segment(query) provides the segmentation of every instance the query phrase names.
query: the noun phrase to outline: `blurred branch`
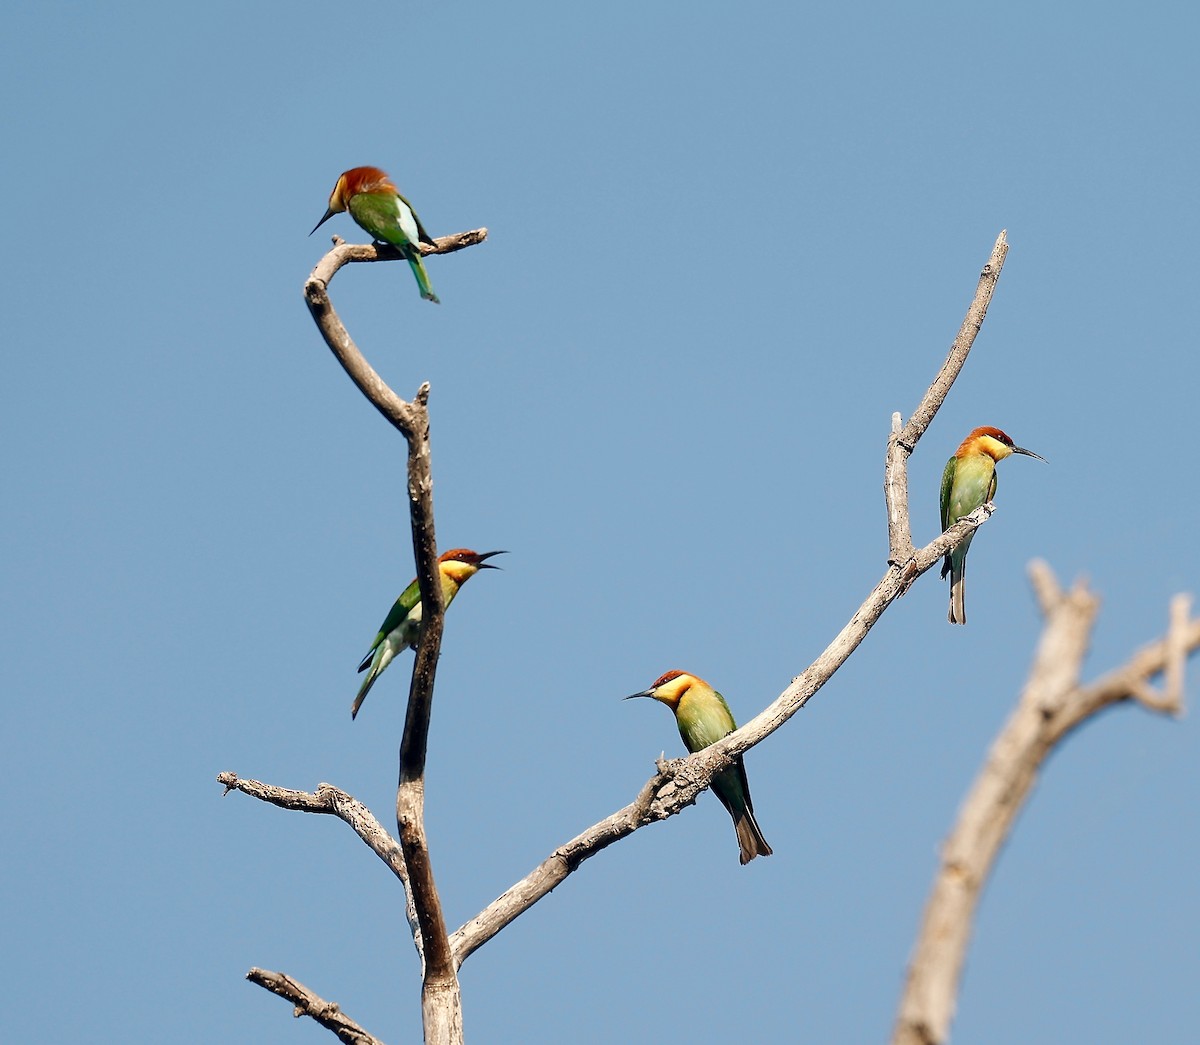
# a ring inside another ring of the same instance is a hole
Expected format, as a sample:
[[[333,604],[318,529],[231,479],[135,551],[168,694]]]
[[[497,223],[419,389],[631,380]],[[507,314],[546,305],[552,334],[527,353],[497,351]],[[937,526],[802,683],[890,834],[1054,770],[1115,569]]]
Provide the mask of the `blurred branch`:
[[[1092,715],[1119,701],[1136,700],[1152,710],[1177,714],[1182,711],[1183,660],[1200,646],[1200,619],[1189,619],[1189,600],[1179,596],[1172,602],[1169,634],[1133,656],[1125,665],[1087,687],[1078,683],[1100,602],[1081,581],[1065,593],[1046,564],[1036,561],[1030,566],[1031,581],[1046,621],[1031,671],[1015,712],[998,735],[947,839],[913,954],[892,1040],[893,1045],[941,1045],[947,1038],[977,902],[1002,845],[1033,788],[1042,766],[1056,744]],[[1156,695],[1149,686],[1150,678],[1166,672],[1166,691]]]
[[[646,784],[635,801],[571,839],[450,937],[456,965],[554,888],[589,857],[646,824],[664,820],[693,803],[700,792],[709,787],[713,776],[783,725],[825,684],[858,646],[881,615],[919,577],[983,523],[995,509],[990,502],[958,522],[919,551],[912,546],[908,517],[906,460],[937,411],[963,365],[984,318],[1007,251],[1005,232],[1000,233],[949,355],[905,428],[896,414],[887,450],[885,497],[888,507],[890,555],[887,572],[848,622],[818,658],[765,710],[717,743],[683,759],[659,764],[659,773]]]
[[[1185,595],[1176,595],[1170,607],[1170,623],[1166,637],[1142,649],[1123,666],[1104,676],[1079,692],[1076,703],[1082,718],[1115,703],[1127,700],[1136,700],[1148,710],[1180,715],[1183,710],[1184,661],[1200,646],[1200,621],[1190,618],[1191,599]],[[1164,673],[1164,690],[1157,694],[1149,684],[1149,679]],[[1064,719],[1056,725],[1063,733],[1077,723]],[[1060,734],[1056,732],[1053,736],[1056,741]]]
[[[235,790],[262,801],[287,809],[335,816],[348,824],[397,877],[406,891],[406,913],[417,951],[424,962],[422,941],[401,846],[361,802],[332,785],[321,783],[315,793],[290,790],[252,780],[243,779],[231,772],[221,772],[216,780],[226,788],[225,793]]]
[[[324,1000],[300,983],[284,974],[252,967],[245,977],[252,982],[292,1002],[294,1017],[308,1016],[337,1035],[340,1040],[351,1045],[383,1045],[380,1041],[342,1013],[338,1005]]]
[[[424,948],[423,1011],[427,1044],[461,1041],[461,996],[429,853],[423,815],[425,761],[435,679],[444,622],[444,601],[438,568],[433,507],[428,403],[429,385],[424,382],[411,404],[399,398],[369,365],[337,315],[328,294],[328,284],[342,265],[350,261],[391,259],[393,251],[386,247],[352,248],[337,244],[318,264],[304,285],[305,301],[324,340],[351,379],[373,405],[405,437],[408,447],[408,488],[413,547],[422,607],[422,623],[414,664],[401,747],[396,806],[398,833]],[[483,240],[486,229],[442,239],[428,253],[448,251]]]

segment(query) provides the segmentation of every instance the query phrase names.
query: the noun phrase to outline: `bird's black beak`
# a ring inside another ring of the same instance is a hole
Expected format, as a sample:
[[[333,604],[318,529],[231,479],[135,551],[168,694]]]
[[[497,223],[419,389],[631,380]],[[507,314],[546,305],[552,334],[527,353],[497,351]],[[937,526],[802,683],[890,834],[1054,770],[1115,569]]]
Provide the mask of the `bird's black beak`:
[[[646,697],[653,697],[654,691],[653,689],[649,689],[629,695],[623,698],[625,700]]]
[[[1020,447],[1014,445],[1012,448],[1013,453],[1032,457],[1047,463],[1044,458],[1030,450]]]
[[[484,561],[496,555],[502,554],[506,554],[507,550],[497,550],[479,554],[477,558],[477,567],[480,569],[490,568],[491,569],[500,569],[502,568]]]
[[[324,215],[311,231],[310,236],[326,221],[336,213],[332,208],[328,208]]]

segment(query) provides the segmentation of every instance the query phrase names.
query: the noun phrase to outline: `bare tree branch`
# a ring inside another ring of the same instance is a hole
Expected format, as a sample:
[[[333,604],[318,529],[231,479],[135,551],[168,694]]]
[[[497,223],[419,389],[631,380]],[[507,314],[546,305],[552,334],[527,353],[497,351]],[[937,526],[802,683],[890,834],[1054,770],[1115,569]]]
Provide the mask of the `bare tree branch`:
[[[1182,711],[1184,691],[1184,677],[1187,652],[1187,632],[1190,615],[1191,598],[1181,593],[1173,599],[1170,608],[1169,626],[1165,646],[1164,686],[1163,701],[1171,710]]]
[[[1035,560],[1029,564],[1028,570],[1031,584],[1043,618],[1048,618],[1053,609],[1062,600],[1062,590],[1057,579],[1047,564],[1040,560]]]
[[[335,235],[331,237],[334,246],[318,263],[310,277],[327,285],[339,269],[349,263],[365,263],[381,261],[401,261],[406,259],[398,249],[386,243],[360,244],[348,244],[339,236]],[[485,227],[437,238],[433,246],[423,243],[417,244],[423,256],[452,253],[483,242],[489,233]]]
[[[370,1034],[355,1022],[343,1014],[337,1004],[325,1001],[302,984],[285,974],[252,967],[245,977],[252,982],[292,1002],[295,1017],[308,1016],[337,1035],[340,1040],[351,1045],[384,1045],[381,1041]]]
[[[654,822],[649,809],[659,789],[670,781],[669,771],[679,762],[660,763],[660,772],[645,784],[634,802],[612,814],[561,846],[528,875],[509,889],[490,905],[452,934],[451,945],[456,963],[460,965],[471,954],[517,917],[554,889],[586,860],[645,824]]]
[[[1182,708],[1182,660],[1200,646],[1200,619],[1188,620],[1188,601],[1177,598],[1172,605],[1171,624],[1167,637],[1135,654],[1128,663],[1090,686],[1080,687],[1078,680],[1100,603],[1080,582],[1064,593],[1044,562],[1031,564],[1030,577],[1047,619],[1029,678],[1016,710],[996,739],[947,839],[914,952],[892,1039],[894,1045],[940,1045],[947,1040],[963,964],[979,897],[1002,845],[1029,796],[1044,762],[1055,745],[1090,716],[1117,702],[1135,698],[1154,710],[1177,712]],[[1150,692],[1149,679],[1166,670],[1178,683],[1174,691],[1159,698]]]
[[[315,323],[334,355],[363,394],[404,436],[408,445],[408,485],[413,547],[422,606],[422,624],[415,658],[401,748],[396,813],[399,836],[424,949],[423,1010],[427,1045],[462,1041],[460,990],[428,849],[423,813],[425,760],[435,678],[444,624],[444,604],[438,566],[434,523],[429,433],[428,384],[423,384],[411,404],[399,399],[366,361],[339,319],[328,296],[328,284],[343,264],[354,261],[387,260],[403,256],[388,247],[353,248],[338,244],[320,261],[305,284],[305,298]],[[428,254],[453,250],[484,240],[486,229],[440,239]]]
[[[885,468],[885,499],[888,509],[890,554],[888,571],[828,647],[772,704],[721,741],[686,758],[661,765],[659,774],[644,786],[638,800],[597,823],[562,846],[452,935],[451,942],[457,965],[566,878],[590,856],[642,826],[668,818],[694,802],[698,794],[710,785],[713,776],[783,725],[825,684],[858,646],[885,610],[920,576],[982,524],[996,508],[989,502],[958,522],[920,551],[913,548],[909,523],[906,461],[960,372],[987,311],[1007,250],[1006,235],[1001,231],[949,355],[906,427],[900,430],[899,415],[894,415]]]
[[[1183,709],[1183,661],[1200,646],[1200,620],[1189,617],[1191,600],[1187,595],[1176,595],[1171,604],[1168,632],[1164,639],[1151,643],[1138,652],[1124,665],[1079,690],[1073,696],[1072,715],[1059,717],[1051,723],[1050,738],[1055,742],[1087,717],[1116,703],[1129,700],[1137,701],[1150,711],[1181,716]],[[1160,674],[1165,674],[1164,692],[1156,694],[1149,680]]]
[[[233,790],[282,808],[320,814],[334,815],[350,826],[402,883],[406,898],[406,915],[418,954],[424,965],[424,949],[401,846],[362,803],[345,792],[329,784],[321,783],[315,793],[296,791],[241,778],[232,772],[221,772],[216,781],[224,786],[226,795]]]
[[[699,793],[710,786],[713,776],[783,725],[825,684],[858,646],[887,607],[906,590],[910,580],[931,568],[989,517],[995,507],[989,502],[957,523],[924,548],[916,551],[904,570],[892,565],[850,620],[818,658],[770,706],[721,741],[683,759],[660,763],[658,775],[648,781],[635,801],[571,839],[450,937],[456,962],[460,965],[465,958],[555,887],[588,858],[640,827],[669,818],[695,802]]]
[[[906,425],[899,427],[899,414],[895,415],[886,453],[884,490],[887,509],[889,537],[889,561],[896,564],[907,563],[913,556],[908,500],[907,460],[933,419],[963,367],[984,320],[1007,254],[1006,230],[1002,230],[997,239],[988,262],[982,270],[975,294],[945,362]]]

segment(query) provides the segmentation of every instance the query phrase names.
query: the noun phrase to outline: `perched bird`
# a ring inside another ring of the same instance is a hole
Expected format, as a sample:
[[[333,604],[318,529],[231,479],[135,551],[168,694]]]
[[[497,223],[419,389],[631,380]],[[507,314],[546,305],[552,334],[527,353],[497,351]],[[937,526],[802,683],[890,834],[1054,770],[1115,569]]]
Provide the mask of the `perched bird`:
[[[631,695],[625,699],[649,697],[664,703],[674,712],[681,737],[689,752],[694,753],[718,741],[736,729],[736,724],[724,697],[699,677],[674,669],[661,676],[649,689]],[[772,855],[772,850],[765,840],[755,818],[743,760],[740,755],[731,766],[713,777],[711,788],[733,818],[740,849],[740,863],[745,864],[759,855]]]
[[[985,426],[973,429],[946,464],[942,479],[940,501],[942,531],[993,498],[997,487],[996,462],[1014,454],[1030,456],[1045,461],[1039,455],[1014,444],[1007,434],[995,427]],[[955,549],[945,556],[941,577],[950,576],[950,603],[948,619],[950,623],[965,624],[964,583],[966,555],[973,538],[973,532]]]
[[[385,619],[368,652],[357,669],[360,672],[370,669],[352,705],[352,719],[356,717],[362,703],[374,683],[396,655],[409,648],[415,648],[419,637],[422,611],[418,582],[414,579],[397,600]],[[504,551],[477,553],[469,549],[460,548],[447,551],[439,557],[438,565],[445,607],[449,607],[462,585],[479,570],[499,568],[484,561]]]
[[[434,244],[411,205],[400,193],[383,170],[373,167],[358,167],[342,173],[330,196],[327,210],[310,235],[332,216],[348,210],[354,221],[377,241],[386,242],[398,248],[408,261],[419,286],[421,298],[440,304],[433,291],[417,243]]]

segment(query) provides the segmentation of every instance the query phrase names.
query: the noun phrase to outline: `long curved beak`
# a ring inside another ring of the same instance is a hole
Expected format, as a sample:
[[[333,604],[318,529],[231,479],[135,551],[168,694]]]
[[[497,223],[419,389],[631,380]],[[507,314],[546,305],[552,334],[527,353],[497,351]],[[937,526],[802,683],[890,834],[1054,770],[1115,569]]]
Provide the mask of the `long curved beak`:
[[[502,568],[484,561],[499,554],[506,554],[507,550],[497,550],[479,554],[477,564],[479,569],[483,569],[487,568],[494,569],[500,569]]]
[[[1047,463],[1045,458],[1044,458],[1030,450],[1017,446],[1013,446],[1011,452],[1032,457]]]
[[[329,208],[320,220],[310,232],[310,236],[326,221],[337,213],[331,208]]]
[[[646,697],[653,697],[654,693],[654,689],[648,689],[627,696],[621,699],[627,700],[630,699]]]

